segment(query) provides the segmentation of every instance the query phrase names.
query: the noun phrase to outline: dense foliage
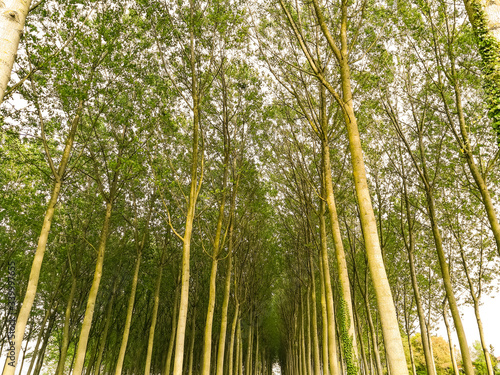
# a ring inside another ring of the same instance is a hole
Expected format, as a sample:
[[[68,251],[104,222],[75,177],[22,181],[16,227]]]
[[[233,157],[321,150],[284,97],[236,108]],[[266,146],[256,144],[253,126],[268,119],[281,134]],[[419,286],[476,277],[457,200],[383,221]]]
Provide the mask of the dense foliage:
[[[26,374],[186,374],[249,375],[281,373],[289,375],[322,374],[495,374],[497,362],[488,340],[496,334],[481,325],[481,297],[498,293],[500,247],[498,141],[500,128],[498,82],[499,42],[488,32],[480,2],[471,3],[483,18],[469,24],[464,3],[438,0],[385,1],[357,0],[252,2],[248,0],[134,0],[42,0],[30,9],[11,78],[1,107],[0,148],[0,256],[2,313],[0,343],[5,375]],[[464,306],[473,306],[481,340],[468,343],[460,313]],[[436,330],[446,324],[448,337],[436,337]],[[15,305],[9,304],[10,293],[15,293]]]

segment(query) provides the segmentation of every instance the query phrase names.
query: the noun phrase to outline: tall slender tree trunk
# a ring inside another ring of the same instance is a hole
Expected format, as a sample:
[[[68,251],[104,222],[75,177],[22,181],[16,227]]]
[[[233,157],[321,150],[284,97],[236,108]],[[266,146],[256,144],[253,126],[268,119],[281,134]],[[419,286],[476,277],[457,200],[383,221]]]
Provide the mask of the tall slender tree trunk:
[[[177,313],[179,306],[180,293],[180,289],[177,290],[174,307],[172,314],[171,330],[171,334],[169,339],[169,343],[167,351],[167,356],[163,373],[165,375],[169,375],[171,370],[171,363],[174,345],[175,339],[177,319]]]
[[[4,95],[11,76],[11,72],[18,49],[19,41],[24,29],[25,21],[31,5],[31,0],[12,0],[5,3],[3,1],[0,6],[0,36],[1,34],[0,43],[0,105],[3,101]]]
[[[316,285],[314,271],[314,265],[312,255],[310,252],[309,260],[311,271],[311,285],[312,291],[311,295],[312,313],[312,332],[313,344],[314,366],[314,374],[321,374],[320,366],[320,359],[319,340],[318,335],[317,314],[316,291]]]
[[[403,313],[405,325],[406,334],[408,346],[410,361],[413,375],[417,375],[411,340],[411,332],[409,318],[409,311],[407,310],[411,309],[411,304],[408,308],[406,301],[407,300],[406,283],[403,287],[404,291],[403,298]],[[429,367],[426,368],[429,369]]]
[[[363,340],[363,334],[361,326],[359,320],[359,316],[355,309],[354,311],[354,317],[359,339],[358,341],[360,344],[361,353],[363,366],[363,371],[365,375],[367,375],[370,373],[370,369],[368,365],[368,361],[367,361],[365,348]]]
[[[84,101],[80,101],[75,117],[72,122],[69,134],[66,139],[64,151],[57,172],[53,168],[54,185],[45,215],[30,273],[29,279],[25,295],[17,318],[15,332],[15,356],[14,363],[16,364],[23,339],[27,323],[36,294],[41,268],[57,200],[63,183],[63,179],[70,156]],[[28,0],[24,3],[19,0],[14,3],[22,3],[28,7],[25,14],[15,9],[11,11],[24,23],[24,19],[29,8],[30,0]],[[3,375],[15,375],[15,366],[8,366],[4,368]],[[0,102],[7,84],[2,88],[0,81]],[[5,17],[11,17],[7,11],[2,13],[1,18],[5,21]],[[46,156],[52,166],[52,162],[49,155]],[[17,41],[16,47],[13,53],[15,54],[17,50]],[[3,48],[0,49],[3,54]]]
[[[196,305],[193,310],[192,322],[191,331],[190,355],[189,357],[188,372],[189,375],[193,374],[193,364],[195,352],[194,350],[195,346],[196,330]]]
[[[470,274],[462,244],[457,235],[456,237],[459,244],[460,250],[463,267],[465,272],[469,287],[471,296],[473,301],[474,310],[479,333],[481,346],[485,359],[488,375],[493,375],[494,373],[490,355],[485,339],[484,335],[484,331],[479,309],[480,303],[480,298],[481,290],[476,293],[473,283],[470,277]]]
[[[433,192],[431,186],[425,181],[428,211],[430,220],[442,276],[445,289],[460,346],[465,374],[469,375],[473,375],[474,372],[466,337],[452,285],[451,278],[442,242],[441,234],[437,224],[437,218]],[[423,174],[426,181],[430,181],[428,177],[424,156],[423,160]],[[421,155],[424,155],[423,145],[421,135],[419,137],[419,144]]]
[[[308,369],[307,359],[306,346],[306,340],[305,317],[306,313],[305,310],[304,297],[302,292],[300,292],[300,319],[299,323],[300,327],[299,335],[300,339],[299,343],[300,347],[299,349],[301,361],[301,368],[303,375],[308,373],[307,369]]]
[[[391,373],[399,375],[407,375],[408,371],[394,303],[381,252],[376,223],[367,182],[362,153],[361,143],[357,124],[352,105],[352,98],[350,90],[349,71],[346,62],[342,68],[344,72],[342,81],[346,111],[344,114],[348,132],[355,185],[361,220],[362,227],[369,267],[377,301],[384,341]]]
[[[489,375],[493,375],[494,373],[491,358],[491,354],[490,354],[487,346],[486,343],[484,335],[484,331],[479,309],[479,302],[476,297],[476,299],[474,299],[474,310],[480,336],[480,340],[483,352],[485,356],[486,366],[487,364],[487,370]]]
[[[247,375],[251,375],[252,371],[252,364],[253,342],[253,338],[254,334],[253,329],[253,311],[251,310],[250,314],[248,332],[247,357],[246,355],[245,374]]]
[[[32,329],[31,326],[28,334],[27,341],[23,350],[22,351],[21,365],[20,367],[19,374],[22,374],[22,370],[24,366],[24,362],[26,354],[27,348],[30,339],[31,337]]]
[[[71,312],[76,289],[77,281],[77,275],[72,273],[72,281],[71,288],[66,307],[65,313],[65,317],[63,331],[63,338],[61,348],[61,352],[58,363],[56,371],[56,375],[63,375],[67,354],[69,344],[70,336],[70,326]]]
[[[216,283],[218,263],[221,244],[220,244],[225,204],[226,190],[228,174],[229,150],[225,144],[224,173],[223,182],[223,193],[222,200],[220,204],[216,231],[213,246],[212,263],[209,284],[209,296],[207,312],[205,325],[203,351],[202,371],[201,372],[202,375],[210,375],[211,356],[212,348],[212,334],[213,318],[215,310],[216,288]],[[227,143],[227,139],[226,132],[224,132],[225,143]]]
[[[224,298],[223,299],[221,321],[221,326],[219,336],[219,342],[216,375],[223,375],[225,353],[226,335],[228,320],[228,310],[230,293],[231,285],[232,261],[233,227],[233,220],[234,219],[230,218],[231,222],[229,230],[229,243],[227,264],[225,280]]]
[[[374,357],[372,349],[371,341],[369,338],[367,342],[368,344],[368,349],[370,364],[370,373],[373,374],[377,374],[376,367],[374,364],[373,357]]]
[[[380,356],[377,340],[377,335],[373,321],[371,313],[370,305],[366,294],[365,297],[365,306],[367,313],[367,319],[369,324],[370,334],[375,361],[377,373],[379,375],[383,375],[383,368]],[[365,288],[366,291],[366,285]]]
[[[111,212],[112,212],[113,204],[111,200],[106,203],[106,212],[100,239],[98,250],[98,254],[92,285],[89,294],[85,313],[81,329],[79,340],[76,351],[75,366],[74,364],[73,375],[82,375],[89,335],[99,286],[101,280],[105,249],[109,231]]]
[[[239,369],[240,355],[240,344],[241,334],[240,327],[241,325],[239,316],[237,316],[236,319],[236,333],[235,354],[234,369],[234,373],[235,375],[239,375],[240,373]],[[232,370],[229,375],[232,375]]]
[[[432,358],[434,358],[434,355],[432,338],[430,329],[431,323],[430,319],[432,314],[431,313],[432,305],[428,303],[428,317],[426,326],[427,330],[427,335],[429,343],[429,347],[430,353]],[[431,284],[430,282],[429,284],[429,296],[431,296],[432,295]],[[434,360],[432,363],[434,370],[435,374],[437,372]],[[431,267],[430,266],[429,269],[429,273],[431,269]],[[430,279],[430,273],[429,275],[429,281]]]
[[[191,176],[190,189],[184,235],[182,239],[183,245],[181,275],[181,293],[179,309],[175,347],[175,351],[173,375],[182,375],[183,369],[185,336],[188,306],[190,270],[190,249],[194,218],[197,198],[202,181],[198,181],[198,163],[200,108],[200,100],[198,87],[195,54],[194,30],[192,25],[190,32],[190,59],[192,78],[192,85],[191,90],[193,105],[193,119],[191,169]],[[194,6],[191,0],[191,17],[193,23],[194,21]]]
[[[407,375],[408,371],[394,303],[382,255],[375,217],[368,186],[358,125],[354,110],[349,62],[349,46],[347,38],[348,8],[348,1],[343,0],[341,4],[340,45],[340,49],[330,33],[319,4],[318,0],[313,0],[315,11],[322,31],[339,64],[342,93],[341,98],[329,84],[324,85],[332,94],[338,102],[342,110],[347,130],[356,194],[360,213],[361,223],[368,261],[378,306],[384,341],[392,374]],[[316,73],[321,75],[320,80],[325,80],[319,71]]]
[[[443,91],[445,86],[442,82],[442,74],[438,69],[438,82],[440,85],[440,94],[443,100],[443,104],[449,125],[458,144],[465,157],[466,162],[481,196],[481,201],[485,209],[491,230],[494,236],[497,248],[497,252],[500,256],[500,226],[491,196],[485,180],[475,161],[474,151],[470,144],[469,133],[463,108],[462,99],[462,94],[460,86],[460,78],[456,70],[456,58],[452,48],[445,48],[450,61],[450,71],[452,79],[448,80],[453,87],[455,96],[456,112],[458,118],[459,132],[456,131],[454,121],[453,114],[448,105],[447,92]],[[434,49],[437,63],[442,65],[442,60],[438,53],[436,45],[437,45],[435,27],[432,21],[432,17],[429,15],[433,32],[434,44]],[[500,26],[500,1],[499,0],[489,1],[490,5],[485,7],[496,7],[496,21]],[[466,5],[471,2],[480,7],[479,0],[465,0]],[[500,54],[496,56],[498,62],[500,62]],[[497,132],[500,136],[500,128]],[[500,49],[495,52],[500,53]],[[442,66],[444,72],[446,68]]]
[[[409,334],[408,337],[409,353],[412,369],[412,373],[413,375],[417,375],[415,363],[415,359],[414,357],[413,350],[411,342],[411,338]],[[429,369],[429,367],[426,368]]]
[[[69,371],[69,372],[67,373],[72,374],[74,366],[76,355],[76,351],[74,351],[71,361]]]
[[[448,322],[447,306],[446,305],[447,300],[446,297],[443,303],[443,318],[445,323],[447,334],[451,360],[452,358],[452,365],[454,373],[454,375],[459,375],[459,372],[453,345],[451,333],[450,326]]]
[[[129,337],[132,317],[133,312],[138,281],[138,278],[142,256],[148,234],[151,217],[156,190],[150,198],[150,205],[149,210],[144,228],[142,232],[142,238],[140,238],[137,221],[137,211],[134,220],[134,229],[136,248],[136,257],[132,281],[131,290],[128,302],[125,323],[124,329],[118,355],[116,360],[115,375],[121,375]],[[135,205],[135,198],[134,200],[134,207]]]
[[[228,363],[228,375],[233,375],[234,363],[233,358],[234,360],[234,348],[235,342],[236,328],[238,320],[239,312],[239,305],[240,304],[236,303],[233,320],[232,322],[231,329],[231,333],[229,346]]]
[[[49,341],[55,321],[56,316],[56,312],[54,311],[51,315],[49,319],[49,323],[42,342],[42,346],[39,353],[34,371],[34,375],[39,375],[43,362],[47,346],[48,346]]]
[[[490,224],[490,228],[494,236],[497,248],[497,252],[500,257],[500,226],[491,196],[485,180],[478,167],[475,161],[474,155],[470,143],[467,130],[467,126],[463,109],[460,88],[458,84],[458,79],[454,80],[455,97],[459,119],[459,125],[462,138],[461,146],[464,151],[465,158],[477,187],[481,195],[481,200],[485,208],[488,220]],[[452,73],[456,76],[455,67],[455,63],[453,58],[452,63]],[[497,12],[500,10],[500,4],[498,0],[496,0]],[[498,18],[497,22],[500,22],[500,16],[497,16]]]
[[[255,339],[256,343],[255,354],[254,370],[253,374],[256,375],[259,368],[259,327],[257,324],[256,328],[256,332]]]
[[[407,249],[410,271],[411,280],[414,297],[417,309],[421,335],[421,338],[427,370],[429,375],[435,375],[435,369],[433,357],[429,347],[429,339],[427,334],[427,330],[424,311],[422,306],[420,293],[418,285],[415,265],[414,252],[415,245],[411,215],[410,206],[407,189],[407,182],[403,164],[402,162],[403,182],[403,190],[406,212],[406,217],[408,225],[408,242],[406,241],[406,237],[404,237],[406,249]]]
[[[178,318],[176,339],[174,365],[174,375],[182,375],[184,352],[184,348],[186,325],[189,293],[190,261],[190,245],[195,212],[196,196],[196,179],[192,181],[190,198],[183,241],[183,248],[181,282],[181,293]]]
[[[44,329],[48,319],[51,314],[51,308],[47,309],[43,319],[40,326],[40,329],[33,353],[31,357],[30,366],[29,366],[27,374],[30,375],[34,366],[35,365],[40,345],[43,337]]]
[[[101,370],[101,364],[106,343],[108,333],[111,322],[111,318],[113,310],[113,305],[116,293],[117,285],[118,281],[116,278],[115,280],[111,297],[109,301],[105,317],[105,323],[104,330],[100,336],[100,340],[97,360],[96,362],[96,366],[95,375],[99,375]]]
[[[347,307],[347,314],[345,317],[345,322],[340,323],[345,325],[352,342],[352,353],[346,353],[346,357],[357,358],[357,350],[356,337],[354,329],[352,306],[352,301],[349,278],[345,254],[336,207],[331,171],[330,150],[327,137],[328,131],[328,119],[326,111],[326,101],[325,88],[322,84],[320,88],[321,96],[321,121],[323,138],[322,139],[322,156],[326,198],[330,219],[331,229],[335,247],[335,253],[341,294]],[[343,345],[344,350],[348,350],[347,345]]]
[[[241,325],[241,318],[238,318],[237,329],[237,336],[236,341],[237,339],[237,359],[235,365],[236,365],[235,374],[236,375],[242,375],[243,373],[243,346],[242,342]]]
[[[147,352],[146,356],[146,360],[144,374],[146,375],[150,375],[151,369],[151,364],[153,349],[155,330],[156,325],[157,321],[157,316],[159,304],[159,298],[163,268],[165,260],[166,254],[166,249],[163,249],[157,277],[155,289],[153,310],[151,323],[149,331]]]
[[[437,221],[437,214],[434,197],[434,189],[432,181],[429,176],[423,139],[423,128],[425,121],[425,114],[419,120],[412,103],[410,103],[412,106],[413,116],[417,127],[418,147],[420,159],[419,163],[404,134],[399,124],[399,121],[391,111],[388,112],[392,122],[400,138],[404,143],[408,153],[412,160],[422,182],[426,194],[427,212],[429,217],[442,278],[447,298],[459,341],[465,373],[468,375],[473,375],[474,373],[468,345],[453,289],[449,268],[443,246],[441,234]]]
[[[322,199],[320,210],[320,223],[321,257],[325,290],[325,294],[327,311],[328,333],[328,345],[329,369],[330,375],[339,375],[339,369],[338,367],[339,363],[337,351],[335,324],[335,315],[333,301],[333,296],[328,258],[326,231],[326,225],[324,216],[325,208],[325,203]]]
[[[228,106],[227,99],[227,87],[225,79],[225,71],[221,71],[221,77],[222,91],[223,95],[222,100],[223,118],[222,120],[224,148],[224,160],[222,192],[222,197],[220,206],[216,232],[213,249],[212,270],[210,282],[210,290],[204,341],[204,355],[202,373],[204,375],[208,375],[208,370],[210,363],[210,355],[209,351],[211,344],[211,333],[212,329],[215,300],[215,284],[217,265],[219,255],[222,249],[220,243],[226,196],[226,191],[229,174],[230,142]],[[224,358],[227,324],[227,315],[229,300],[232,260],[232,242],[235,202],[238,182],[236,182],[233,187],[231,199],[229,218],[230,222],[229,235],[228,258],[228,268],[226,274],[224,294],[222,310],[221,325],[219,336],[217,367],[216,371],[218,375],[222,375],[223,371]]]
[[[311,297],[311,287],[309,284],[307,287],[306,301],[307,313],[307,332],[306,330],[307,338],[307,343],[306,341],[307,349],[307,363],[308,373],[312,375],[312,349],[311,326],[311,310],[310,306],[311,302],[310,303]]]
[[[321,251],[320,250],[319,263],[320,276],[321,296],[322,324],[322,366],[324,375],[329,375],[329,356],[328,325],[328,318],[326,300],[326,291],[324,273]]]
[[[97,337],[96,339],[96,344],[92,346],[89,350],[90,354],[88,358],[88,365],[84,370],[82,374],[83,375],[95,375],[94,372],[94,367],[96,363],[99,349],[98,341],[99,341]],[[91,338],[98,335],[94,333],[101,330],[101,323],[105,325],[105,319],[102,320],[97,323],[99,324],[92,325],[89,336],[89,340],[93,339]]]
[[[118,356],[115,372],[115,375],[121,375],[129,336],[132,317],[138,280],[138,276],[139,272],[142,255],[142,252],[139,252],[136,257],[132,282],[131,290],[128,303],[125,324]]]
[[[28,344],[29,344],[31,340],[31,336],[34,331],[34,325],[30,325],[30,326],[26,340],[26,343],[24,348],[22,351],[21,365],[19,370],[19,374],[23,374],[22,368],[23,370]],[[53,304],[54,298],[52,298],[51,305]],[[34,359],[34,357],[32,357],[32,362]],[[57,304],[56,302],[56,306],[57,308]],[[55,314],[55,310],[54,308],[54,312]],[[52,307],[48,308],[51,309],[51,308]]]

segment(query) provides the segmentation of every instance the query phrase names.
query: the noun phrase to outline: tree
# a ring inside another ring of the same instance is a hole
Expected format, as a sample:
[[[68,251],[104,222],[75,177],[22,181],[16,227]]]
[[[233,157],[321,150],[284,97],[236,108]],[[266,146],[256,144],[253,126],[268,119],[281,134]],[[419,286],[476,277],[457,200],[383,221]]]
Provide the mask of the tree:
[[[2,36],[2,41],[0,45],[1,56],[0,60],[2,68],[0,72],[0,104],[2,103],[6,89],[10,79],[12,69],[17,52],[20,39],[24,29],[25,21],[31,6],[31,0],[25,1],[18,0],[9,2],[8,7],[4,3],[0,8],[2,15],[0,22],[0,28]]]

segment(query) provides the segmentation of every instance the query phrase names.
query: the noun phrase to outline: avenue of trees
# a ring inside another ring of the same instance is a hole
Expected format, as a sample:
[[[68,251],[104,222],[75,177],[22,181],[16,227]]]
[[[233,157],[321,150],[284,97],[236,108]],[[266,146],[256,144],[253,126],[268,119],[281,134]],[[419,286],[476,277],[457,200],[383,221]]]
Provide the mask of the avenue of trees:
[[[0,246],[1,293],[0,348],[4,375],[82,374],[272,375],[279,367],[282,375],[389,375],[499,374],[494,349],[487,339],[496,336],[481,320],[483,297],[497,294],[500,277],[500,147],[500,53],[496,1],[462,0],[331,0],[325,1],[179,0],[12,0],[0,3],[0,114]],[[472,307],[481,340],[472,342],[465,332],[461,310]],[[438,337],[435,330],[444,323],[448,337]]]

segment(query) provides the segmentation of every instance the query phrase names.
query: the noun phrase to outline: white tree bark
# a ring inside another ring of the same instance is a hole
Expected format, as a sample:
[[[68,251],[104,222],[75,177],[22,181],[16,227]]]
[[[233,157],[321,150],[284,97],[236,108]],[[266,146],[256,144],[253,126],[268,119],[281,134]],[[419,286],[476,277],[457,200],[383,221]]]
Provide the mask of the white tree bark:
[[[31,4],[31,0],[6,0],[6,2],[0,0],[0,103],[3,103],[3,98],[10,78],[12,69],[17,52],[20,39],[27,15]]]

